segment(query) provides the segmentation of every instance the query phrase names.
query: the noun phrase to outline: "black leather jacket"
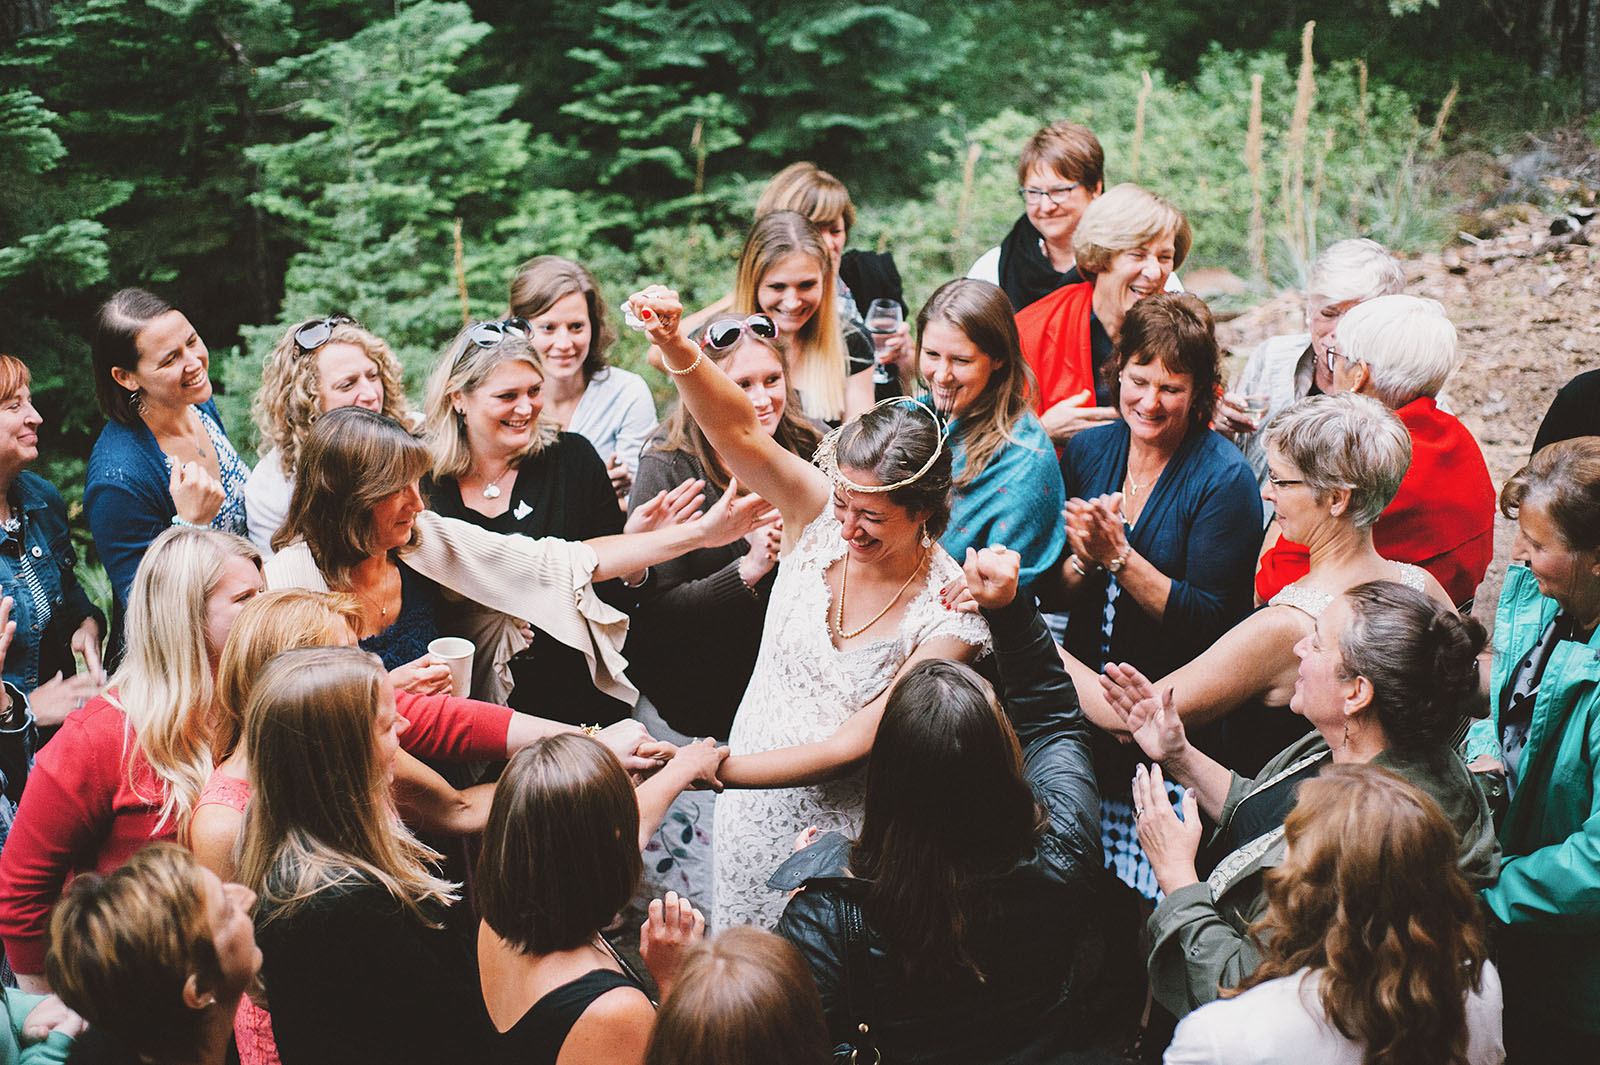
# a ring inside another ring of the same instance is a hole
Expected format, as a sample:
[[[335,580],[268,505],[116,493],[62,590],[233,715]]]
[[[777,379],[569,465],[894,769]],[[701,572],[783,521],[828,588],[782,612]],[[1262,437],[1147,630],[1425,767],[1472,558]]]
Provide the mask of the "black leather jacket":
[[[1032,604],[1015,604],[987,615],[1005,693],[1003,701],[1023,747],[1026,775],[1049,814],[1031,856],[976,894],[983,900],[979,912],[968,914],[968,945],[986,976],[982,983],[964,973],[916,973],[908,980],[894,947],[869,927],[868,989],[853,988],[855,1000],[867,1000],[870,1017],[852,1017],[845,984],[845,941],[839,898],[859,895],[865,882],[839,876],[811,879],[788,905],[776,931],[798,947],[818,983],[833,1040],[848,1041],[860,1020],[869,1022],[885,1061],[899,1063],[1055,1062],[1063,1060],[1092,1037],[1089,998],[1099,973],[1103,942],[1099,886],[1105,884],[1099,839],[1099,797],[1087,743],[1088,727],[1049,633]]]

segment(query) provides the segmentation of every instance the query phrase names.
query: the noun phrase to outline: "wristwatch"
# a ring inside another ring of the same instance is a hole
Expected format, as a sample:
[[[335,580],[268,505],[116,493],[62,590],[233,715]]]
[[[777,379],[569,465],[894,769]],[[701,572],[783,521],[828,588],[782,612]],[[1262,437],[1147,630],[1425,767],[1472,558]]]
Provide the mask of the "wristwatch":
[[[1114,575],[1119,574],[1127,563],[1127,555],[1125,554],[1106,563],[1105,568]]]

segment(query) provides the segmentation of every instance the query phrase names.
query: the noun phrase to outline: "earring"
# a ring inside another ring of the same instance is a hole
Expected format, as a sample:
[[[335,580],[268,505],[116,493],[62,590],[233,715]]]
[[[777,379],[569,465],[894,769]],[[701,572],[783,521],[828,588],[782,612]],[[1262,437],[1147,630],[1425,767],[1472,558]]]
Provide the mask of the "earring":
[[[142,415],[144,411],[144,405],[142,389],[136,388],[130,391],[129,402],[132,409],[136,414]]]
[[[926,550],[930,548],[932,544],[932,540],[928,532],[925,523],[922,527],[920,543],[923,549]]]
[[[1350,729],[1348,719],[1344,724],[1343,736],[1340,750],[1344,750],[1348,748],[1349,737]]]

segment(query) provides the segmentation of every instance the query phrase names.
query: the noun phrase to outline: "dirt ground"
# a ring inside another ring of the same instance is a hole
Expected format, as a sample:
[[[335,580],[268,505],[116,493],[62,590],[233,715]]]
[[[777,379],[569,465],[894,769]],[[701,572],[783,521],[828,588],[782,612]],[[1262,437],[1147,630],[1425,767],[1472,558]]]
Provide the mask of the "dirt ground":
[[[1600,249],[1577,243],[1531,256],[1512,254],[1487,262],[1476,261],[1480,256],[1532,250],[1549,238],[1552,217],[1534,213],[1526,222],[1505,231],[1480,248],[1467,243],[1406,261],[1409,293],[1439,300],[1457,327],[1463,363],[1444,389],[1448,404],[1478,440],[1497,488],[1526,461],[1534,434],[1557,390],[1579,372],[1600,367],[1600,279],[1595,275]],[[1290,291],[1219,325],[1219,338],[1230,353],[1230,379],[1257,343],[1270,335],[1305,331],[1301,295]],[[1514,532],[1513,522],[1497,518],[1496,558],[1477,597],[1475,612],[1489,625]],[[1600,242],[1600,222],[1587,229]]]

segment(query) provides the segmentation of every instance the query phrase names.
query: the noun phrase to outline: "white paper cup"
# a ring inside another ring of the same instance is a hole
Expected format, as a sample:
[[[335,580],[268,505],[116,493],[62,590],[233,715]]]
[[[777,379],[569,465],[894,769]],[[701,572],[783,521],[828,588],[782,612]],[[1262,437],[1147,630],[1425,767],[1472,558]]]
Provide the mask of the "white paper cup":
[[[455,697],[466,697],[470,691],[475,645],[469,640],[457,637],[442,637],[429,642],[428,654],[450,666],[452,680],[451,691]]]

